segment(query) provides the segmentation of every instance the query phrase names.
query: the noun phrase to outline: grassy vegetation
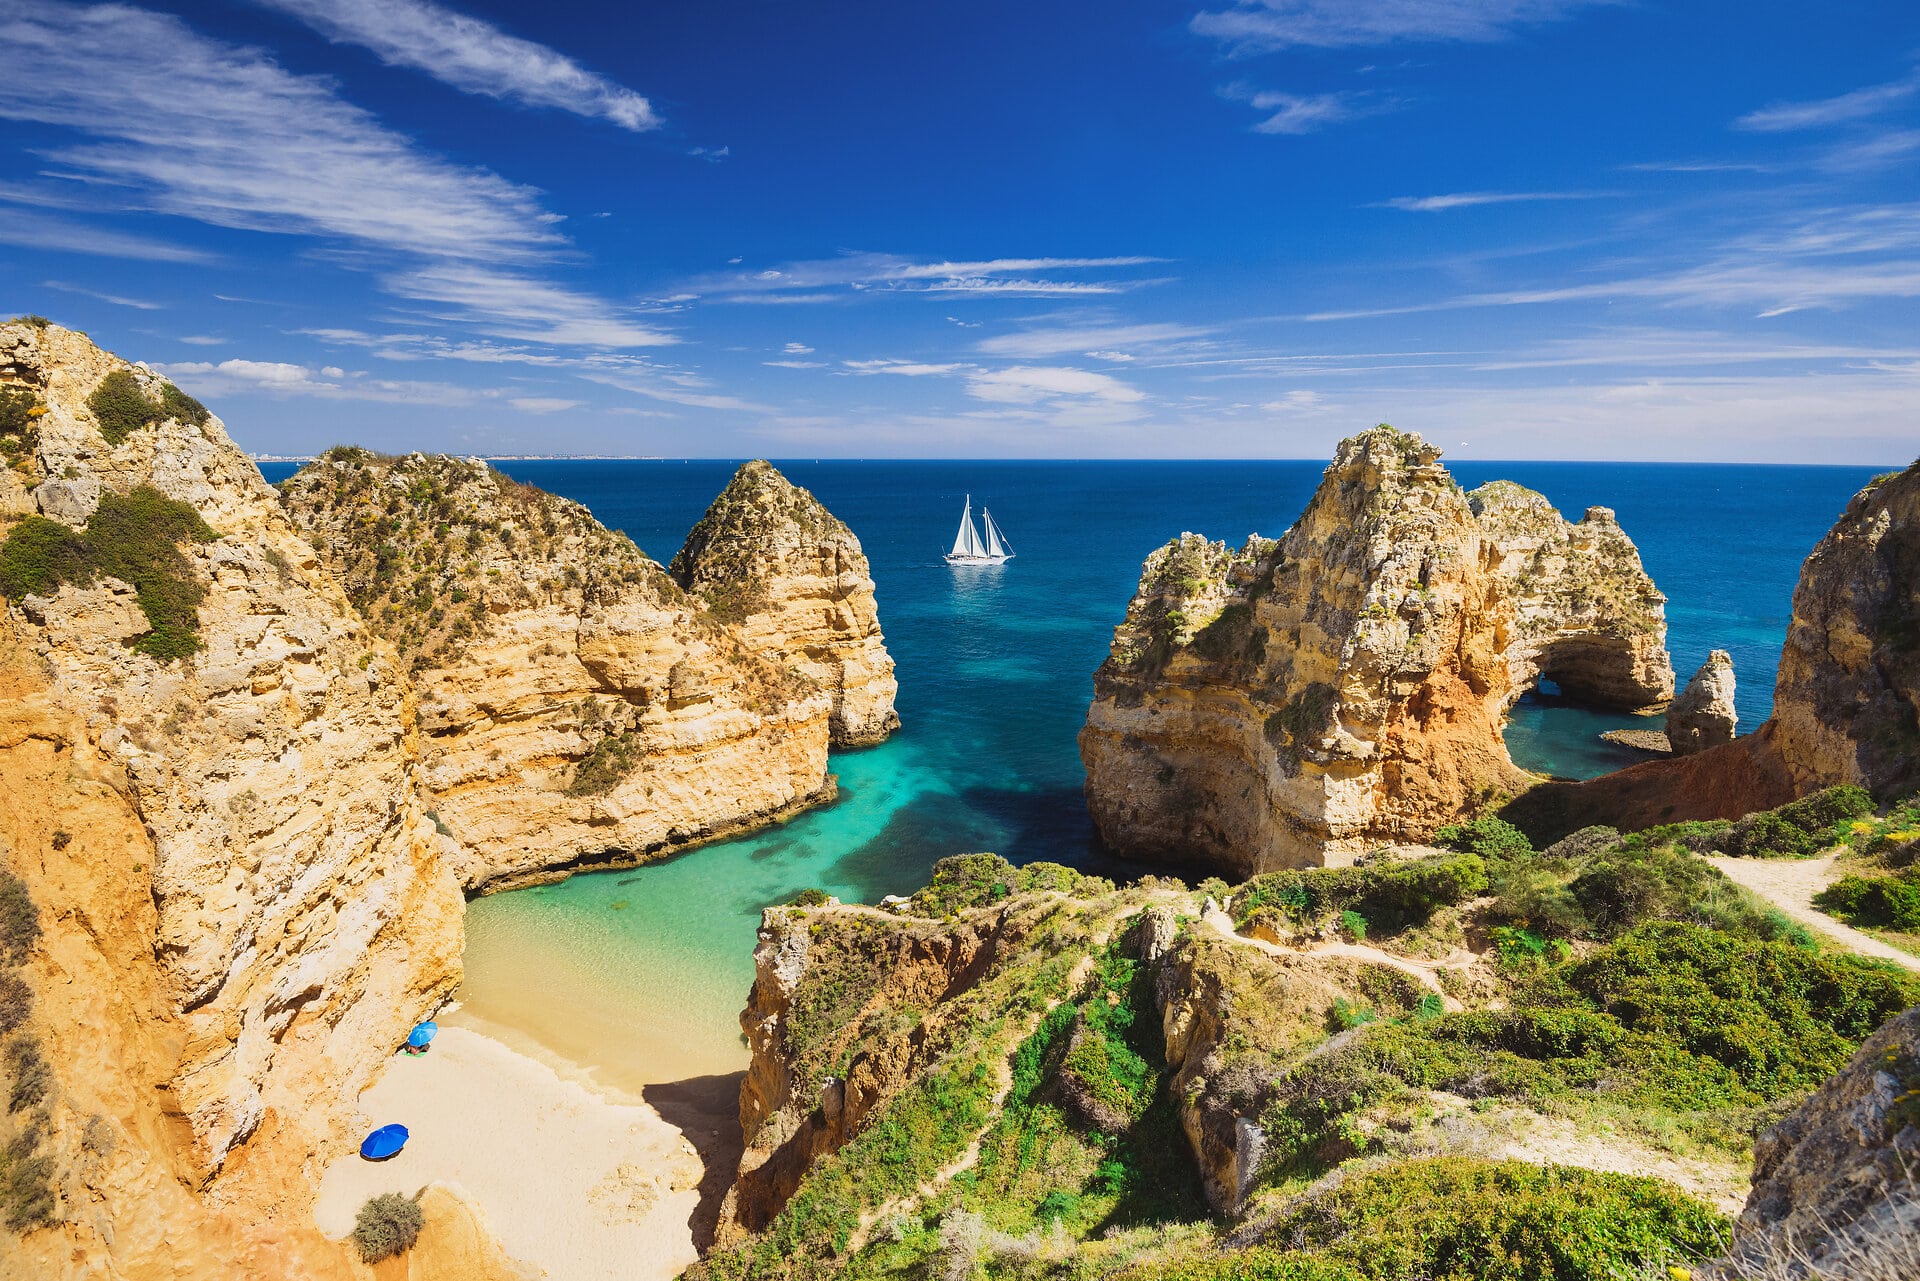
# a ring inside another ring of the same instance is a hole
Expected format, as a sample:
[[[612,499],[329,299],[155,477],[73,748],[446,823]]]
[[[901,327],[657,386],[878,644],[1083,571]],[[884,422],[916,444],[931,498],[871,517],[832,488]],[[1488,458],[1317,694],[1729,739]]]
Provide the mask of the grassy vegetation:
[[[33,1009],[33,993],[15,969],[40,935],[39,914],[22,881],[11,873],[0,871],[0,1032],[11,1034],[0,1048],[0,1069],[5,1082],[4,1128],[11,1132],[0,1148],[0,1215],[9,1231],[21,1232],[53,1222],[57,1208],[54,1188],[57,1171],[53,1158],[40,1152],[49,1122],[46,1100],[53,1087],[52,1072],[36,1037],[27,1027]]]
[[[1837,829],[1851,852],[1846,864],[1850,870],[1813,900],[1821,909],[1856,927],[1894,932],[1891,941],[1913,948],[1920,945],[1920,801],[1911,800],[1892,806],[1884,816],[1863,816],[1842,824]]]
[[[370,1198],[359,1210],[350,1237],[364,1261],[370,1264],[405,1253],[414,1245],[423,1227],[423,1215],[416,1201],[397,1193],[383,1193]]]
[[[137,376],[129,369],[111,371],[89,396],[87,403],[102,434],[110,444],[118,445],[134,432],[170,419],[198,427],[209,422],[210,414],[204,405],[169,382],[160,383],[160,401],[154,401],[143,388]]]
[[[38,421],[47,411],[37,393],[25,388],[0,388],[0,456],[9,466],[23,466],[29,463],[38,445]]]
[[[628,732],[603,736],[576,766],[574,776],[566,789],[568,794],[576,797],[606,794],[638,768],[644,757],[644,750],[635,733]]]
[[[1604,1102],[1672,1119],[1697,1139],[1739,1151],[1766,1105],[1807,1091],[1843,1065],[1855,1046],[1887,1017],[1920,1000],[1920,978],[1851,957],[1824,956],[1792,944],[1748,939],[1688,924],[1657,922],[1640,926],[1606,947],[1536,974],[1517,988],[1502,1011],[1465,1011],[1430,1020],[1368,1026],[1346,1045],[1299,1064],[1276,1082],[1262,1123],[1269,1139],[1269,1178],[1318,1172],[1367,1149],[1370,1141],[1359,1121],[1368,1108],[1442,1089],[1477,1098],[1510,1098],[1538,1107]]]
[[[1438,908],[1459,903],[1486,891],[1489,884],[1485,861],[1473,852],[1380,866],[1286,870],[1262,875],[1246,883],[1233,897],[1232,910],[1237,925],[1245,927],[1270,914],[1290,929],[1337,923],[1345,933],[1363,936],[1370,930],[1387,936],[1426,922]]]
[[[144,485],[125,495],[105,493],[83,532],[77,533],[59,522],[32,516],[21,521],[0,546],[0,592],[10,599],[49,594],[63,585],[87,586],[103,576],[132,583],[151,630],[129,640],[131,647],[164,662],[191,655],[199,649],[197,605],[206,594],[180,544],[210,542],[218,536],[188,504],[167,498]]]

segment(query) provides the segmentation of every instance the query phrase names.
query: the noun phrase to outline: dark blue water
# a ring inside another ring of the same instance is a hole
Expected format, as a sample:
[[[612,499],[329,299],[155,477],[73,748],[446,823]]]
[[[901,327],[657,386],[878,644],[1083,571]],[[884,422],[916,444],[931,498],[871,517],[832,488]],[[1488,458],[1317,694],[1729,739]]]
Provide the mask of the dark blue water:
[[[844,798],[780,827],[631,872],[581,875],[559,885],[494,896],[469,908],[468,1009],[528,1033],[551,1050],[633,1080],[685,1075],[690,1044],[713,1071],[739,1064],[733,1014],[751,979],[750,955],[759,908],[811,885],[864,901],[920,886],[937,857],[979,849],[1094,868],[1103,866],[1082,798],[1077,742],[1098,667],[1149,551],[1185,529],[1238,543],[1250,532],[1279,535],[1303,509],[1323,469],[1314,462],[1080,463],[781,461],[781,471],[813,492],[858,534],[871,561],[887,644],[897,664],[902,731],[884,746],[835,756]],[[1800,562],[1872,469],[1552,463],[1461,464],[1452,469],[1466,487],[1502,476],[1541,491],[1574,519],[1591,504],[1613,507],[1669,601],[1670,647],[1682,683],[1714,647],[1734,655],[1743,728],[1764,720]],[[536,462],[500,463],[514,477],[580,501],[664,564],[734,471],[733,462]],[[1563,776],[1588,776],[1641,759],[1596,738],[1601,729],[1659,724],[1528,700],[1516,709],[1507,741],[1520,765]],[[953,568],[943,563],[966,494],[990,507],[1018,555],[1002,568]]]

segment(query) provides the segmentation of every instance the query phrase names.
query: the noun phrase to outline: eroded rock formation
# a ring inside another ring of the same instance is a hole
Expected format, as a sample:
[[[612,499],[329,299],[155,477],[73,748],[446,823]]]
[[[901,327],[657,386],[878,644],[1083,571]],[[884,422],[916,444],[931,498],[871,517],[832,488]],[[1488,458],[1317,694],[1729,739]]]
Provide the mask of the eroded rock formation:
[[[458,985],[462,905],[446,842],[423,811],[411,689],[391,649],[370,633],[219,421],[159,379],[57,326],[0,325],[0,382],[35,400],[31,430],[12,434],[0,492],[8,604],[0,624],[0,852],[38,904],[48,929],[26,967],[39,1004],[30,1027],[54,1072],[46,1147],[61,1175],[57,1226],[26,1238],[19,1270],[0,1259],[0,1273],[36,1276],[348,1276],[346,1253],[311,1228],[309,1168],[342,1148],[357,1096],[413,1023]],[[87,400],[113,374],[144,397],[146,421],[102,423]]]
[[[1533,780],[1511,763],[1500,735],[1508,707],[1543,675],[1560,681],[1564,690],[1618,707],[1646,708],[1672,696],[1672,673],[1664,651],[1663,601],[1609,512],[1594,508],[1580,524],[1566,523],[1539,495],[1502,483],[1465,495],[1421,438],[1383,426],[1344,441],[1300,520],[1279,540],[1254,537],[1236,551],[1189,533],[1151,554],[1106,662],[1095,675],[1095,698],[1080,740],[1090,809],[1108,847],[1126,856],[1185,859],[1241,875],[1279,866],[1345,862],[1383,842],[1422,839],[1464,810],[1521,790]]]
[[[1731,657],[1725,650],[1714,650],[1667,711],[1665,732],[1672,754],[1680,756],[1690,755],[1733,741],[1738,720],[1735,704],[1735,675]]]
[[[1860,1047],[1851,1062],[1788,1117],[1760,1135],[1755,1145],[1751,1196],[1736,1225],[1730,1253],[1736,1275],[1867,1277],[1913,1276],[1920,1267],[1920,1008],[1890,1019]]]
[[[424,778],[435,816],[462,844],[461,879],[469,889],[523,883],[583,864],[630,862],[757,824],[831,796],[827,757],[833,691],[689,595],[624,535],[605,529],[583,506],[514,481],[478,461],[417,454],[394,458],[340,448],[305,468],[283,485],[287,509],[376,630],[396,646],[418,690]]]
[[[1902,471],[1878,479],[1859,492],[1805,562],[1793,599],[1792,618],[1775,685],[1776,749],[1804,791],[1837,784],[1857,784],[1885,799],[1920,788],[1920,462]]]
[[[831,736],[835,746],[860,746],[882,742],[900,723],[894,704],[897,685],[881,632],[868,562],[855,535],[806,490],[792,485],[767,461],[753,461],[743,465],[692,531],[669,569],[675,580],[736,629],[753,649],[793,666],[832,693]]]

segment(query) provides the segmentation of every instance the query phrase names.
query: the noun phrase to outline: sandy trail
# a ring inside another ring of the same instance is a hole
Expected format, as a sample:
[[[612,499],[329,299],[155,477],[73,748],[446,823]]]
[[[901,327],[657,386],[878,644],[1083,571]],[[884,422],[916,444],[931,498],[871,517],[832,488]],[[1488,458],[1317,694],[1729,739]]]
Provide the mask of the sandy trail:
[[[395,1121],[407,1125],[412,1137],[400,1156],[376,1164],[350,1154],[333,1163],[324,1174],[314,1216],[323,1231],[338,1238],[350,1231],[359,1205],[376,1193],[395,1191],[410,1195],[436,1180],[449,1184],[480,1206],[509,1255],[544,1269],[554,1281],[594,1281],[604,1278],[668,1281],[696,1260],[695,1236],[703,1216],[703,1163],[685,1134],[648,1104],[612,1098],[470,1028],[444,1026],[427,1055],[398,1055],[359,1102],[369,1128]]]
[[[1775,906],[1798,923],[1862,955],[1890,961],[1920,973],[1920,958],[1847,926],[1813,906],[1812,898],[1838,878],[1837,854],[1815,859],[1774,859],[1711,857],[1707,860],[1731,879]]]
[[[1261,950],[1276,956],[1339,956],[1393,968],[1414,978],[1430,991],[1441,996],[1446,1010],[1455,1011],[1464,1008],[1459,1001],[1445,993],[1438,977],[1438,970],[1469,965],[1477,958],[1470,952],[1460,951],[1440,962],[1426,962],[1398,956],[1371,945],[1340,942],[1326,942],[1309,949],[1290,948],[1239,933],[1231,916],[1218,908],[1205,914],[1203,919],[1216,933],[1235,944]]]

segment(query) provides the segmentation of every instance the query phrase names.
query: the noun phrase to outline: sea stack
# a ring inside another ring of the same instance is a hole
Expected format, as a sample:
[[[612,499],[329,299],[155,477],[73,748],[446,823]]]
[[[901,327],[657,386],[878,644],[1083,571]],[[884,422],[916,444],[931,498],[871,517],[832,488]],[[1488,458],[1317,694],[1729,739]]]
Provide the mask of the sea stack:
[[[1735,736],[1738,718],[1735,708],[1735,676],[1731,655],[1716,648],[1668,709],[1666,720],[1666,736],[1673,754],[1679,756],[1691,755],[1731,741]]]
[[[1510,761],[1501,734],[1507,708],[1542,677],[1562,681],[1562,690],[1616,707],[1659,707],[1673,692],[1661,598],[1611,514],[1598,509],[1577,525],[1564,521],[1542,498],[1517,486],[1482,487],[1476,508],[1421,438],[1383,425],[1342,442],[1304,514],[1280,540],[1252,537],[1238,551],[1189,533],[1153,553],[1095,684],[1095,698],[1080,738],[1090,809],[1107,846],[1123,856],[1183,860],[1238,876],[1284,866],[1343,864],[1381,843],[1420,840],[1462,813],[1522,790],[1534,780]]]
[[[346,1253],[311,1226],[307,1172],[345,1147],[359,1093],[416,1021],[459,984],[463,902],[423,796],[408,680],[392,649],[368,629],[219,420],[160,376],[103,352],[80,334],[38,321],[0,325],[0,403],[20,409],[0,424],[0,587],[8,600],[0,615],[0,857],[35,906],[43,934],[19,959],[33,1014],[14,1036],[46,1064],[45,1119],[13,1164],[45,1158],[64,1200],[61,1227],[0,1255],[0,1272],[22,1276],[352,1276]]]
[[[900,723],[894,704],[897,685],[880,626],[869,564],[855,535],[808,491],[792,484],[766,460],[745,463],[695,526],[669,568],[676,581],[759,652],[787,664],[817,682],[832,698],[831,726],[833,746],[852,747],[881,743]]]
[[[479,461],[420,454],[392,457],[341,447],[315,461],[283,484],[285,507],[378,633],[395,646],[415,682],[425,782],[435,819],[459,839],[461,879],[468,889],[499,888],[554,876],[578,866],[633,862],[773,819],[831,796],[827,757],[831,692],[689,596],[628,538],[601,525],[583,506],[513,480]]]

